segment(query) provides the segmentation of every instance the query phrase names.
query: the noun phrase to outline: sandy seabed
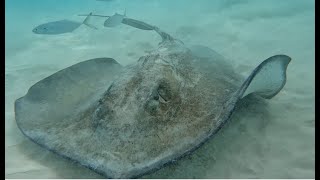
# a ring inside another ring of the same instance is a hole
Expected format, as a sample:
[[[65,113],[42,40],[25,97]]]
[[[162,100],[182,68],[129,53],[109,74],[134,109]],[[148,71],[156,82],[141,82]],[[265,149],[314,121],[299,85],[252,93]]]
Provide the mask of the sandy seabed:
[[[109,15],[116,12],[121,13],[126,9],[128,17],[139,19],[156,25],[186,44],[199,44],[208,46],[223,55],[232,62],[236,72],[246,76],[263,60],[275,54],[288,54],[292,59],[287,71],[287,84],[276,97],[263,103],[247,103],[237,110],[232,119],[216,136],[191,155],[179,161],[143,178],[314,178],[315,174],[315,52],[315,27],[314,0],[272,0],[268,1],[254,0],[201,0],[197,1],[187,0],[117,0],[106,2],[91,0],[74,0],[60,1],[49,0],[45,1],[6,0],[5,18],[6,22],[5,59],[5,170],[6,178],[103,178],[94,172],[62,158],[39,147],[24,137],[17,127],[14,115],[14,100],[25,95],[30,86],[57,71],[79,62],[95,57],[110,57],[125,65],[137,61],[140,56],[156,47],[160,39],[154,32],[146,32],[123,25],[113,29],[103,28],[103,19],[94,17],[93,22],[99,29],[95,31],[82,26],[72,33],[55,36],[35,35],[31,31],[37,24],[64,19],[82,21],[84,18],[76,15],[91,12]]]

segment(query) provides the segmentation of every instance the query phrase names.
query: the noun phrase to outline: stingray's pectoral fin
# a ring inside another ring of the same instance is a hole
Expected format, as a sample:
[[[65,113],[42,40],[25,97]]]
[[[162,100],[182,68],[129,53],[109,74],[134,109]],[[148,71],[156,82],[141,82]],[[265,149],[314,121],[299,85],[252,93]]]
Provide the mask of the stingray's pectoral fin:
[[[291,60],[291,58],[285,55],[275,55],[265,60],[257,67],[253,71],[242,85],[239,92],[240,99],[252,93],[254,93],[264,98],[269,99],[275,96],[284,86],[286,82],[286,70],[288,65]]]
[[[33,85],[28,91],[26,95],[16,100],[14,106],[16,123],[21,132],[35,142],[61,155],[65,153],[63,148],[57,148],[53,142],[60,144],[59,141],[65,141],[56,137],[59,131],[71,131],[68,129],[78,123],[80,119],[77,114],[83,112],[96,102],[97,102],[106,90],[113,82],[115,78],[119,75],[122,70],[122,66],[115,60],[111,58],[97,58],[84,61],[76,64],[59,71],[47,77]],[[69,155],[70,158],[74,158],[74,156]],[[51,133],[53,129],[55,133]]]
[[[83,24],[93,29],[98,29],[98,28],[90,24],[89,21],[92,15],[92,11],[91,13],[87,15],[87,16],[83,22]]]

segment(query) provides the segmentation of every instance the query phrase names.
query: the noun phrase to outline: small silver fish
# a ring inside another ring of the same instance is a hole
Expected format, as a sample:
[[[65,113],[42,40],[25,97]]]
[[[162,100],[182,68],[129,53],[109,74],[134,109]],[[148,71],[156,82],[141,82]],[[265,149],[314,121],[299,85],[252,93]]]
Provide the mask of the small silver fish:
[[[154,30],[154,26],[148,24],[141,21],[125,17],[122,19],[122,23],[139,29],[144,30]],[[90,16],[101,17],[105,17],[109,18],[112,16],[105,15],[101,15],[93,14]],[[77,15],[80,16],[89,16],[86,14],[79,14],[81,15]]]
[[[116,13],[108,18],[104,23],[104,26],[107,27],[113,27],[117,26],[121,24],[123,20],[126,15],[126,9],[123,15]]]
[[[68,20],[62,20],[51,22],[45,23],[38,26],[33,29],[32,32],[36,34],[42,34],[51,35],[62,34],[72,32],[76,29],[83,24],[94,29],[98,29],[92,25],[89,24],[89,20],[92,14],[91,12],[85,19],[82,23],[74,21]]]
[[[146,30],[154,30],[154,26],[148,24],[141,21],[129,18],[124,18],[122,22],[122,23],[139,29]]]

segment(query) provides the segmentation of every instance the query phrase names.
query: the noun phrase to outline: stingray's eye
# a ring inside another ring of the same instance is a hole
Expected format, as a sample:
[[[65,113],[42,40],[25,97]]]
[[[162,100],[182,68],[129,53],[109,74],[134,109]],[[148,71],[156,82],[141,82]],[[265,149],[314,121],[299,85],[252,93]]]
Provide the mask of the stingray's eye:
[[[158,93],[157,100],[158,100],[162,103],[166,103],[168,101],[165,96],[165,92],[164,94],[163,90],[159,90],[161,91],[158,90]]]
[[[161,95],[157,94],[152,98],[155,100],[159,100],[160,96]]]
[[[159,99],[159,101],[162,103],[166,103],[170,100],[171,96],[171,93],[169,84],[164,81],[162,81],[159,85],[157,91]]]

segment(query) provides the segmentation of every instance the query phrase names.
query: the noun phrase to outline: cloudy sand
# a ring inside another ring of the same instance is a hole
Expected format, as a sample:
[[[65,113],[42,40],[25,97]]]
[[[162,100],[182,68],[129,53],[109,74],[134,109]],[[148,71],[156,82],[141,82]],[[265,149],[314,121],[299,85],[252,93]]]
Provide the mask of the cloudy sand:
[[[229,123],[213,138],[194,153],[152,174],[144,176],[143,178],[314,178],[315,174],[315,93],[314,78],[315,74],[314,19],[314,0],[285,0],[281,1],[243,0],[236,1],[188,0],[120,0],[108,1],[82,0],[69,0],[65,2],[50,0],[44,1],[6,0],[5,18],[6,22],[5,59],[5,168],[6,178],[102,178],[100,175],[51,153],[29,141],[18,129],[14,117],[14,101],[25,94],[31,85],[61,69],[85,60],[98,57],[112,57],[121,64],[126,65],[135,61],[146,52],[156,48],[160,38],[153,32],[146,32],[123,25],[112,29],[103,28],[104,19],[96,18],[92,21],[99,29],[95,30],[82,26],[72,33],[55,36],[47,36],[32,34],[32,28],[42,23],[64,19],[69,19],[81,22],[83,18],[76,15],[91,12],[99,14],[111,15],[116,12],[121,13],[126,9],[128,17],[139,19],[158,26],[175,37],[180,39],[186,44],[202,44],[214,49],[232,62],[236,72],[246,76],[263,60],[275,54],[285,54],[293,58],[287,69],[287,84],[277,96],[268,101],[254,102],[249,98],[239,107]]]

